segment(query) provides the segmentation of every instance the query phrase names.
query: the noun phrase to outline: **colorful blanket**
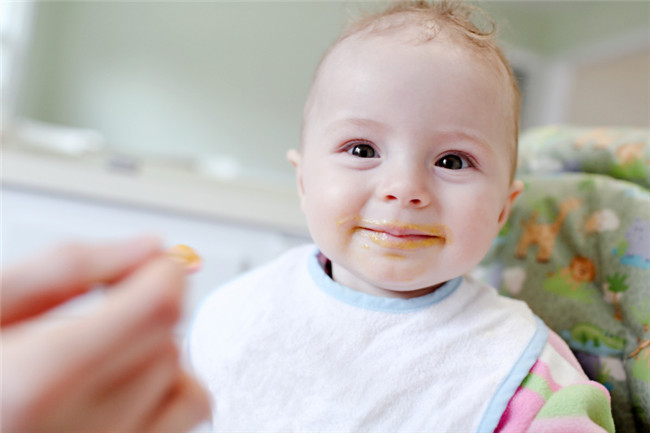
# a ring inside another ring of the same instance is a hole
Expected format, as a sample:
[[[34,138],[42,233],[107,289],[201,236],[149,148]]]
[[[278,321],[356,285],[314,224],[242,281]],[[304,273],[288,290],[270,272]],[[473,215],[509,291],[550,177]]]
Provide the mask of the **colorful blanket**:
[[[553,126],[533,130],[523,135],[520,142],[519,178],[525,182],[525,191],[515,205],[509,220],[477,274],[509,296],[525,300],[536,313],[569,344],[587,374],[610,390],[617,432],[650,431],[650,183],[650,131],[641,129],[605,128],[592,129]]]

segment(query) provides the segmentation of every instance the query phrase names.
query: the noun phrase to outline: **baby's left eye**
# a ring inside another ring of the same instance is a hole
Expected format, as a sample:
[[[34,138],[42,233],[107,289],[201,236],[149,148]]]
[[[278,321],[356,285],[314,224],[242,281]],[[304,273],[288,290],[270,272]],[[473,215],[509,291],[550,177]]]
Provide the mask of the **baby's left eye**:
[[[378,155],[374,148],[370,144],[364,143],[358,143],[351,146],[347,151],[347,152],[356,157],[363,158],[374,158],[378,157]]]
[[[436,161],[435,165],[442,168],[453,170],[458,170],[468,168],[472,166],[472,164],[467,157],[455,154],[449,154],[442,157],[437,161]]]

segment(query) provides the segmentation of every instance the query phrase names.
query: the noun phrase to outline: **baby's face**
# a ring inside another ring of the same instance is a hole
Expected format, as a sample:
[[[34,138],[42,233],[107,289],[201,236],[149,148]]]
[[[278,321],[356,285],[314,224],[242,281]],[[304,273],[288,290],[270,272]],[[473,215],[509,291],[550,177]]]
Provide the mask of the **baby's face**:
[[[291,153],[290,158],[297,168],[302,204],[313,240],[331,261],[334,280],[351,288],[381,296],[415,296],[429,292],[442,283],[472,269],[484,256],[507,217],[510,204],[518,192],[518,183],[510,184],[510,166],[512,141],[510,120],[511,98],[506,81],[464,49],[449,45],[443,40],[417,44],[400,42],[388,37],[375,36],[361,40],[346,40],[332,52],[321,68],[312,103],[305,120],[302,154]]]

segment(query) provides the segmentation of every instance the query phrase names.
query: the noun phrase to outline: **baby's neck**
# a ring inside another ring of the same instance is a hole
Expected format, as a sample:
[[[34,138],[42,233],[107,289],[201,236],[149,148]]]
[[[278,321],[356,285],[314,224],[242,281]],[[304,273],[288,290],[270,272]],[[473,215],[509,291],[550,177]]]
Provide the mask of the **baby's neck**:
[[[324,267],[329,276],[336,282],[353,290],[379,297],[405,299],[409,299],[427,295],[435,291],[445,283],[445,282],[433,286],[411,290],[403,290],[383,288],[355,277],[343,267],[337,266],[328,261]]]

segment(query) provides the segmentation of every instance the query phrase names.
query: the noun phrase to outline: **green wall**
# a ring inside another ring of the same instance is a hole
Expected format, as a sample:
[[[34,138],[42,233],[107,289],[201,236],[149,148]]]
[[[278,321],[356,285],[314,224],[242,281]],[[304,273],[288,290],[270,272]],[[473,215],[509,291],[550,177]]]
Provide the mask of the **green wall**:
[[[96,2],[38,2],[31,52],[28,56],[19,113],[44,121],[96,129],[105,134],[111,146],[119,152],[203,158],[212,155],[228,155],[237,159],[250,175],[290,183],[294,174],[284,158],[285,150],[298,145],[302,105],[314,70],[324,50],[337,36],[348,16],[358,10],[372,8],[373,3],[303,1],[299,2]],[[493,2],[483,3],[501,26],[501,37],[510,46],[520,47],[547,56],[631,29],[648,27],[650,4],[645,2]]]
[[[525,1],[489,1],[480,3],[495,17],[500,26],[502,38],[511,45],[520,47],[545,56],[556,55],[572,49],[591,44],[636,29],[645,29],[650,42],[650,2],[643,0],[613,0],[608,1],[590,0],[557,1],[549,0],[542,1],[527,0]]]

